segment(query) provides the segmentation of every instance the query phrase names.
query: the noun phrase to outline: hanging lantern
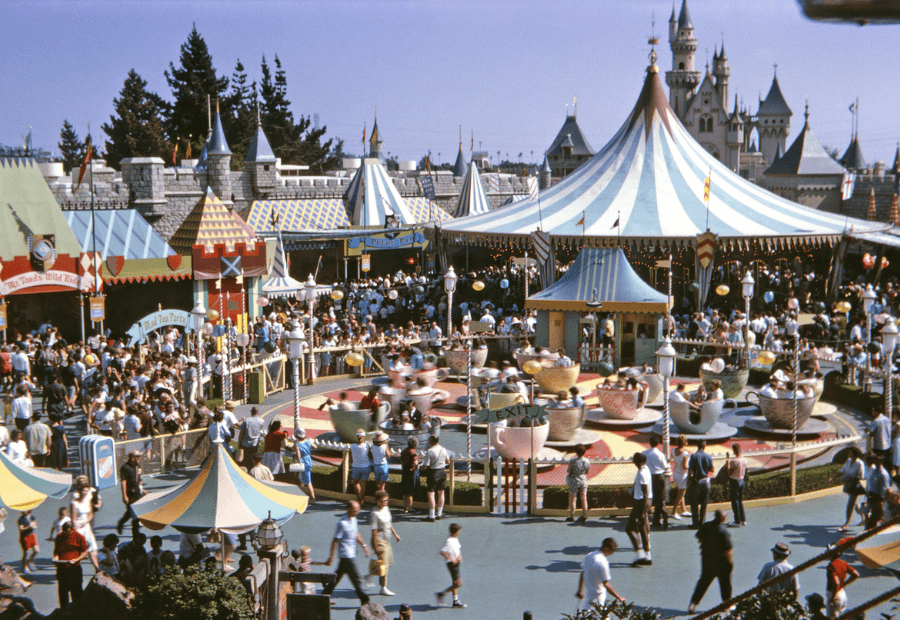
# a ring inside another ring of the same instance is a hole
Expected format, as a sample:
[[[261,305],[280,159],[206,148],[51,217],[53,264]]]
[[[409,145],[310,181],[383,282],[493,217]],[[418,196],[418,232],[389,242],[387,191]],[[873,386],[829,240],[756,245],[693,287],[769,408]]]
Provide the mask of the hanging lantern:
[[[763,296],[765,303],[772,303],[774,300],[774,292],[772,291],[766,291]]]
[[[258,527],[256,539],[261,550],[266,551],[270,551],[274,550],[280,545],[283,540],[283,533],[275,520],[271,518],[271,512],[269,515]]]
[[[529,360],[523,364],[523,369],[527,374],[535,375],[541,371],[543,367],[539,361],[535,360]]]
[[[345,363],[352,367],[357,367],[362,365],[364,361],[363,357],[360,353],[352,352],[345,357]]]
[[[256,303],[259,307],[266,307],[269,303],[269,299],[266,297],[262,296],[262,297],[257,298]]]
[[[418,285],[413,288],[413,293],[416,295],[423,295],[425,291],[423,286],[419,285]]]
[[[344,295],[343,291],[342,291],[338,289],[333,289],[331,293],[331,298],[336,301],[343,299]]]
[[[889,261],[884,257],[882,257],[882,269],[887,268],[889,265]]]
[[[508,279],[504,278],[500,280],[500,288],[504,290],[508,289],[509,287],[509,283]]]
[[[842,313],[846,313],[850,311],[852,306],[848,301],[841,301],[836,304],[836,308],[838,312]]]
[[[862,260],[863,267],[866,269],[871,269],[874,265],[875,261],[875,257],[868,253],[863,255]]]
[[[722,284],[716,287],[716,293],[721,296],[725,296],[729,294],[730,290],[729,286],[725,284]]]
[[[757,356],[757,361],[762,365],[766,366],[772,364],[776,359],[776,355],[770,351],[760,351]]]
[[[598,374],[603,377],[608,377],[614,374],[615,370],[612,364],[607,361],[603,361],[598,366]]]
[[[398,299],[398,291],[395,289],[391,289],[388,294],[389,299],[394,300]]]
[[[693,282],[689,285],[689,289],[694,292],[699,291],[700,287],[699,283],[695,282]]]
[[[92,366],[96,363],[96,359],[94,355],[90,354],[87,354],[84,359],[84,363],[88,366]]]
[[[478,291],[482,291],[485,287],[485,283],[481,281],[475,281],[472,286],[473,290]]]
[[[248,345],[250,341],[250,336],[245,333],[239,333],[236,337],[236,344],[240,347],[244,347]]]
[[[214,330],[214,326],[211,323],[207,322],[202,326],[201,330],[204,335],[208,336],[212,334]]]
[[[207,316],[210,321],[215,321],[219,319],[220,315],[218,311],[214,309],[209,309],[207,313]]]

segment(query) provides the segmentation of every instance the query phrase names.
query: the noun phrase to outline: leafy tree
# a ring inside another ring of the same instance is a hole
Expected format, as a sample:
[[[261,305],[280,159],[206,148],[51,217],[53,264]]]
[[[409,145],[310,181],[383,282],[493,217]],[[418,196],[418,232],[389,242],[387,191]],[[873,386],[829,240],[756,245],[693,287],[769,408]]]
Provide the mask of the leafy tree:
[[[61,153],[62,161],[66,175],[73,168],[78,166],[83,162],[84,143],[79,138],[73,126],[67,119],[65,119],[60,134],[60,141],[57,145]]]
[[[225,77],[218,78],[206,43],[194,25],[188,39],[181,47],[180,66],[176,68],[172,62],[165,75],[175,100],[167,106],[165,125],[170,141],[174,141],[192,136],[196,142],[203,143],[198,137],[207,135],[208,131],[207,96],[217,99],[221,98],[223,103],[227,103],[224,97],[230,81]],[[227,111],[220,108],[223,115],[223,126],[228,117]]]
[[[231,81],[231,90],[225,101],[230,116],[226,125],[226,138],[233,155],[231,162],[234,170],[242,167],[244,158],[248,150],[257,126],[257,84],[255,80],[248,85],[248,77],[244,66],[238,59]]]
[[[145,589],[138,592],[133,607],[135,620],[249,620],[254,617],[246,590],[238,580],[230,577],[213,566],[206,567],[192,566],[183,570],[171,568],[157,578]]]
[[[160,113],[164,104],[158,95],[146,90],[147,82],[131,68],[118,97],[113,100],[115,112],[110,118],[110,123],[102,125],[102,129],[110,137],[106,144],[106,154],[107,162],[110,166],[117,167],[123,158],[157,156],[168,162],[172,150],[165,138],[163,123]]]

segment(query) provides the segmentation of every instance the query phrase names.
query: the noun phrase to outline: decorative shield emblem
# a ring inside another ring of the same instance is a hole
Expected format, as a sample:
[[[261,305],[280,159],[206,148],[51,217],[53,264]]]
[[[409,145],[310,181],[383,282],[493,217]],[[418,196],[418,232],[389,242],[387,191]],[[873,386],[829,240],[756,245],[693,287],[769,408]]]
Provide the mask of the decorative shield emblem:
[[[177,270],[181,265],[183,256],[180,254],[176,253],[171,255],[167,256],[167,263],[170,269],[173,271]]]
[[[125,260],[123,256],[109,256],[106,261],[106,266],[112,276],[115,277],[120,273],[124,265]]]
[[[713,262],[716,248],[717,236],[708,230],[704,233],[698,235],[696,248],[697,256],[701,267],[705,269]]]
[[[33,235],[30,239],[30,245],[32,262],[33,266],[36,271],[47,271],[51,270],[56,260],[55,235]]]

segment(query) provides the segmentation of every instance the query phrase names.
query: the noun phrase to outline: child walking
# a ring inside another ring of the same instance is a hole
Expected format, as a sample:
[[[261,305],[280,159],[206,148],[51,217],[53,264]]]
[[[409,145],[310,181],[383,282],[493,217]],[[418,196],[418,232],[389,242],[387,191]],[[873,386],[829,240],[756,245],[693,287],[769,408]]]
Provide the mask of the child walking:
[[[436,597],[438,606],[443,606],[445,597],[447,593],[452,593],[453,599],[452,608],[467,608],[466,604],[460,602],[458,595],[458,590],[462,586],[461,571],[461,565],[462,559],[461,546],[458,535],[462,528],[458,523],[452,523],[449,527],[450,535],[441,549],[440,553],[447,561],[447,567],[451,575],[452,585],[446,589],[436,593]]]
[[[24,573],[29,574],[37,570],[32,563],[32,561],[40,550],[37,537],[37,524],[31,510],[24,510],[18,520],[19,539],[22,552],[22,568]]]
[[[53,522],[48,540],[49,541],[55,541],[57,535],[61,532],[63,523],[72,522],[68,514],[68,507],[60,507],[58,511],[58,518]]]

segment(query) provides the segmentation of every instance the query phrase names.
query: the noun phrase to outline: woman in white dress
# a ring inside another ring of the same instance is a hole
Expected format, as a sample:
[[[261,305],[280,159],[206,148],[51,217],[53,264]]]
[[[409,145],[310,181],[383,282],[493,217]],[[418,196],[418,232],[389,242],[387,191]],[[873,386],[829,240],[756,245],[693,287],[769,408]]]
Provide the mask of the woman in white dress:
[[[94,515],[94,509],[93,498],[95,490],[88,483],[86,476],[79,476],[76,480],[76,487],[73,493],[70,505],[70,515],[75,530],[85,538],[88,546],[88,554],[96,572],[99,572],[98,549],[95,537],[92,528],[92,523]],[[98,501],[100,501],[98,493]]]
[[[677,488],[676,498],[672,513],[672,517],[677,520],[689,514],[685,505],[685,497],[688,479],[688,464],[691,454],[687,449],[687,442],[685,437],[682,435],[678,437],[677,446],[674,452],[674,461],[673,478]]]

